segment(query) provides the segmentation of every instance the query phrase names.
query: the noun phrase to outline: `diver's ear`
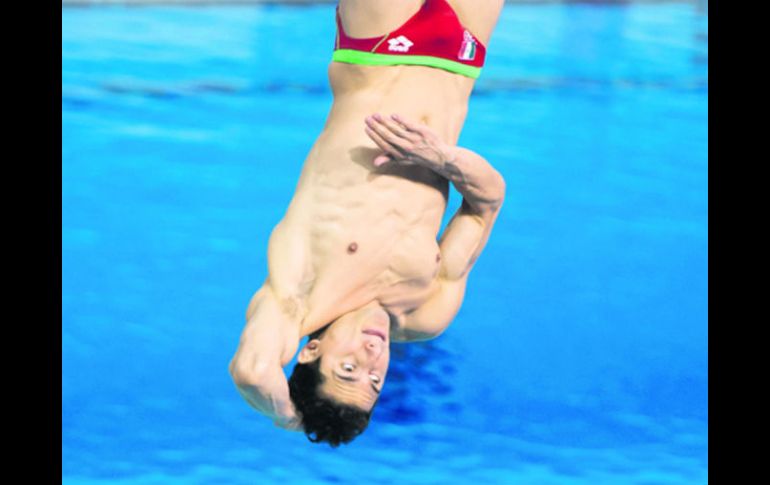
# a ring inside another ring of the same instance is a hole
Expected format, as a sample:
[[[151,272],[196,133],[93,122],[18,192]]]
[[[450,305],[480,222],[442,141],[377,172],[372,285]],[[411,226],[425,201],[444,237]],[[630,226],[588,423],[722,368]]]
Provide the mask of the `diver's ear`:
[[[315,360],[320,357],[320,340],[316,339],[310,339],[305,345],[298,354],[297,358],[297,362],[301,364],[306,364]]]

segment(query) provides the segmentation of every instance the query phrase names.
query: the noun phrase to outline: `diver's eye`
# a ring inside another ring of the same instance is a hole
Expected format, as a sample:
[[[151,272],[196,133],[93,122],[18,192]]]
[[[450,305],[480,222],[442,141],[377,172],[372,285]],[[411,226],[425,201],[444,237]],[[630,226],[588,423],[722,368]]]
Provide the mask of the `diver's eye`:
[[[342,365],[343,370],[350,372],[351,372],[355,369],[354,365],[345,363],[347,364],[345,364]]]
[[[378,383],[380,382],[380,378],[376,375],[372,374],[371,373],[370,378],[374,383]]]

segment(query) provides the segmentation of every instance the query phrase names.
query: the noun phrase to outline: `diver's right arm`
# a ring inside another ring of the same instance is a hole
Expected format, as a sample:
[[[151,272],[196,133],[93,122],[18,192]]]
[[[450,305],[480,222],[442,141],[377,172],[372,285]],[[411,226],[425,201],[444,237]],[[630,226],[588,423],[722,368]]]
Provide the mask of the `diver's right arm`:
[[[282,368],[291,360],[299,345],[299,323],[285,312],[270,286],[267,282],[255,295],[249,307],[247,323],[242,333],[238,348],[229,365],[229,372],[239,393],[252,407],[272,420],[277,426],[298,431],[301,427],[301,420],[290,398],[288,384]]]

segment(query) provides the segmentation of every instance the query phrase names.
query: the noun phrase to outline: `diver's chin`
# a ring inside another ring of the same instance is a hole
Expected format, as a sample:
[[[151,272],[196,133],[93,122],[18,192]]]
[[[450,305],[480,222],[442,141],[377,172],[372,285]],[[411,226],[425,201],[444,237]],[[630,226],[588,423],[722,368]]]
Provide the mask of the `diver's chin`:
[[[389,333],[390,327],[390,316],[384,309],[380,308],[374,308],[369,315],[370,319],[370,324],[364,326],[375,328]]]

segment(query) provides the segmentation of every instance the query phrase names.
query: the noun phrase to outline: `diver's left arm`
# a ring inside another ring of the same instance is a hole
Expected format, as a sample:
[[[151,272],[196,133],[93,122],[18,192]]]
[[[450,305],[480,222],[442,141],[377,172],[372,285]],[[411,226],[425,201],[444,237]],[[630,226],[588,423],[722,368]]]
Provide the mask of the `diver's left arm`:
[[[486,245],[502,203],[502,194],[495,204],[479,203],[472,205],[468,198],[464,198],[462,204],[445,229],[440,239],[441,265],[436,290],[420,307],[405,316],[402,323],[401,341],[429,340],[436,337],[445,331],[460,309],[464,296],[470,271]]]
[[[405,317],[403,340],[424,340],[432,338],[443,332],[458,312],[463,299],[469,272],[486,245],[504,200],[506,187],[504,179],[487,160],[471,150],[445,143],[427,126],[413,123],[395,115],[388,119],[377,115],[367,119],[366,132],[385,153],[375,158],[374,164],[378,166],[387,163],[414,163],[429,168],[449,180],[463,197],[462,204],[445,229],[440,240],[440,248],[442,257],[437,290],[424,304]]]

